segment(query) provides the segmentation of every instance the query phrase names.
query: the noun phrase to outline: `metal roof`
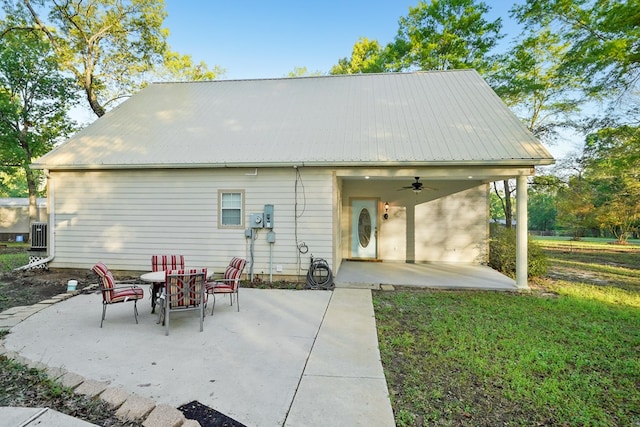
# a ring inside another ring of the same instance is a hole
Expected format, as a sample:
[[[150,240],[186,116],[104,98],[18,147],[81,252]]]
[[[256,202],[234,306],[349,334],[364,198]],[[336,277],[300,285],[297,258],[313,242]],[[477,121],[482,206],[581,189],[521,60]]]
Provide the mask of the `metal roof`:
[[[438,72],[392,73],[253,80],[228,80],[182,83],[158,83],[150,85],[34,163],[35,168],[169,167],[270,166],[312,165],[316,166],[479,165],[536,165],[553,163],[553,158],[540,142],[534,138],[474,69]]]

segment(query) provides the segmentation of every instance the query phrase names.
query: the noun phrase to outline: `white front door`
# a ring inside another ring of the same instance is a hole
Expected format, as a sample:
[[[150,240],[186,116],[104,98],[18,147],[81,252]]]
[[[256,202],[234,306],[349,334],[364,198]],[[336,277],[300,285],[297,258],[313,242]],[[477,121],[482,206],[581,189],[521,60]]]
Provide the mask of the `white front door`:
[[[377,211],[378,201],[374,199],[359,199],[351,201],[351,258],[366,258],[373,259],[377,258]]]

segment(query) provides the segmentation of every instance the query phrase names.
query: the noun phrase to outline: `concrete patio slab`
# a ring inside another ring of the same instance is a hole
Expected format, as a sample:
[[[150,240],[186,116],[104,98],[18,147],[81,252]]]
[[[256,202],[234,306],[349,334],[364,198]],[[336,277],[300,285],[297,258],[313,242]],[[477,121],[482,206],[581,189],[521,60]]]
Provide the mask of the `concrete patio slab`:
[[[484,265],[459,263],[424,263],[382,262],[343,261],[334,281],[337,287],[375,289],[379,289],[381,285],[427,287],[441,289],[464,289],[516,291],[522,289],[517,287],[514,280]]]
[[[327,413],[313,414],[312,408],[318,400],[329,402],[342,394],[350,395],[349,403],[335,402],[343,406],[342,420],[360,420],[354,425],[393,426],[394,422],[377,346],[370,290],[307,291],[242,289],[240,313],[223,298],[217,302],[214,316],[206,315],[203,333],[199,331],[199,322],[194,312],[172,314],[169,337],[164,335],[164,328],[156,323],[158,317],[150,313],[148,299],[139,303],[139,325],[134,322],[131,302],[108,307],[104,326],[100,329],[101,299],[99,294],[79,295],[43,309],[13,327],[5,339],[4,348],[30,360],[42,363],[54,371],[58,368],[66,369],[69,374],[108,386],[107,390],[119,389],[159,405],[174,407],[196,400],[248,426],[327,426]],[[370,407],[387,413],[369,423]],[[363,333],[370,335],[360,341],[352,341]],[[333,376],[333,381],[326,381],[325,372]],[[359,351],[352,351],[358,345],[364,345]],[[303,379],[308,368],[310,373],[307,380]],[[343,359],[356,356],[351,362]],[[146,408],[147,416],[153,408]],[[349,341],[353,349],[346,348]]]

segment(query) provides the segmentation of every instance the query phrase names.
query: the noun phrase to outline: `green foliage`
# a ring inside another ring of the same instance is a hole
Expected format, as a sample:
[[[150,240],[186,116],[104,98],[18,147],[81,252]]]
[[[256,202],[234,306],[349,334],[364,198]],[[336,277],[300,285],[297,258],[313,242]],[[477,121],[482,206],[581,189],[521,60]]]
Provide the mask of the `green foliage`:
[[[17,0],[4,2],[4,11],[8,21],[6,28],[30,28],[41,31],[49,40],[54,49],[62,67],[73,75],[76,87],[84,93],[90,107],[98,117],[103,116],[110,104],[134,92],[146,84],[144,76],[155,75],[181,80],[186,79],[204,80],[214,78],[224,71],[217,66],[211,71],[203,61],[195,65],[190,56],[171,52],[166,42],[169,31],[162,27],[166,14],[163,0],[97,0],[89,2],[80,1],[66,2]]]
[[[323,74],[319,71],[311,72],[305,67],[295,67],[292,71],[287,74],[287,77],[291,77],[290,78],[294,77],[315,76],[320,76]]]
[[[557,195],[558,189],[563,187],[563,183],[557,177],[550,175],[541,175],[533,178],[533,181],[529,189],[528,196],[529,198],[528,207],[529,229],[534,230],[549,231],[555,229],[557,213]]]
[[[489,265],[494,269],[502,273],[511,277],[515,277],[516,271],[516,229],[498,228],[495,232],[490,241],[489,256]],[[532,238],[528,238],[528,277],[536,277],[545,275],[547,271],[547,259],[545,254]]]
[[[490,9],[485,2],[473,0],[433,0],[428,2],[421,1],[414,7],[410,7],[408,16],[400,18],[398,33],[393,43],[388,46],[389,68],[394,71],[413,70],[441,70],[474,68],[481,73],[488,68],[488,55],[498,42],[502,23],[500,19],[490,22],[484,18]]]
[[[578,76],[563,73],[564,60],[568,47],[558,34],[547,27],[529,29],[521,36],[513,47],[494,62],[494,68],[487,75],[489,82],[500,97],[521,119],[527,128],[536,136],[544,140],[552,140],[558,136],[558,130],[572,125],[572,114],[577,113],[581,100],[576,91],[583,80]]]
[[[68,116],[68,112],[75,102],[76,96],[69,78],[63,76],[58,66],[58,60],[49,43],[39,32],[13,31],[5,34],[0,40],[0,165],[15,178],[19,176],[17,170],[24,174],[28,194],[32,199],[30,215],[35,215],[35,199],[41,174],[30,168],[32,160],[46,153],[75,130],[75,124]]]
[[[598,96],[610,96],[616,91],[625,91],[634,88],[640,76],[640,59],[637,42],[640,38],[640,26],[637,21],[640,14],[640,3],[636,0],[594,0],[528,0],[523,4],[514,7],[514,14],[520,21],[532,26],[549,25],[569,44],[564,66],[566,73],[581,77],[588,93]]]
[[[598,227],[609,230],[621,242],[626,241],[628,237],[640,228],[640,128],[627,126],[615,128],[606,128],[588,136],[585,145],[583,157],[583,163],[585,167],[585,182],[591,189],[593,208],[592,214]]]
[[[559,226],[570,230],[574,239],[578,240],[585,236],[587,230],[594,228],[596,224],[595,217],[593,200],[594,196],[589,182],[580,176],[571,176],[567,186],[559,190],[557,198],[557,221]]]
[[[198,64],[194,64],[191,55],[182,55],[176,52],[169,51],[165,53],[163,67],[159,69],[156,73],[162,80],[183,81],[202,81],[213,80],[226,72],[224,69],[218,66],[214,66],[211,70],[204,61],[200,61]]]
[[[371,73],[377,73],[386,71],[384,53],[382,48],[377,40],[371,40],[361,37],[355,44],[350,58],[343,58],[339,60],[338,64],[333,66],[330,71],[331,75],[346,74]]]
[[[5,168],[5,172],[0,172],[0,197],[6,198],[15,197],[28,197],[28,189],[26,181],[26,176],[23,169],[19,168]]]
[[[484,17],[490,9],[484,2],[475,0],[434,0],[432,1],[421,1],[414,7],[410,7],[408,15],[399,19],[399,29],[394,41],[382,47],[376,39],[360,38],[355,44],[350,58],[341,58],[336,65],[332,67],[330,74],[374,73],[391,71],[438,70],[474,68],[481,72],[489,68],[491,51],[500,39],[501,20],[487,21]]]

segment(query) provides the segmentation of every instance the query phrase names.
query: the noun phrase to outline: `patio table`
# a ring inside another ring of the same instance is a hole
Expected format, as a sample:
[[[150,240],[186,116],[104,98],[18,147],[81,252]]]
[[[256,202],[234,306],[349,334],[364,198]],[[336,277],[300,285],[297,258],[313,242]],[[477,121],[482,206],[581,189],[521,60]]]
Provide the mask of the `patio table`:
[[[160,296],[160,290],[164,287],[166,275],[166,271],[160,270],[161,271],[150,272],[142,274],[140,277],[141,281],[152,283],[152,288],[151,295],[152,313],[155,313],[155,308],[157,301]],[[213,269],[207,268],[207,279],[214,275]]]

